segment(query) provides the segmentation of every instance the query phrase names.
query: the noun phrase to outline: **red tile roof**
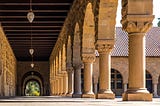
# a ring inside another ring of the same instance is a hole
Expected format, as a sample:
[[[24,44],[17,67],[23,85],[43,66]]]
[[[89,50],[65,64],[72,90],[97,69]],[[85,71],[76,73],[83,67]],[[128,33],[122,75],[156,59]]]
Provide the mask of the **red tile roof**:
[[[152,27],[150,31],[146,33],[146,56],[160,56],[160,27]],[[126,32],[124,30],[123,32],[121,27],[117,27],[116,30],[116,40],[115,47],[112,52],[111,55],[114,56],[128,56],[128,36]]]

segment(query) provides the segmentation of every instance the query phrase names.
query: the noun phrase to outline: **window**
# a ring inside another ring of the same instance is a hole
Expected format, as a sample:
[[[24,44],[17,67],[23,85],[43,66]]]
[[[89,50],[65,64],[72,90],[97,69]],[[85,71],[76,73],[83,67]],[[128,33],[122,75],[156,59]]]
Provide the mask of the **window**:
[[[146,87],[149,92],[152,93],[152,78],[151,74],[147,71],[146,72]]]
[[[123,87],[123,82],[121,74],[117,71],[113,69],[111,69],[111,89],[122,89]]]

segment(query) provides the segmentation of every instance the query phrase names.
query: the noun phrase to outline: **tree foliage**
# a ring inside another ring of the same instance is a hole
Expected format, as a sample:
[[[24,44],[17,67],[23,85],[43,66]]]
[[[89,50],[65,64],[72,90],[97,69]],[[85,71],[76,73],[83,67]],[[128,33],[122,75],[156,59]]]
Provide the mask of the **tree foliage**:
[[[25,95],[28,96],[40,96],[40,88],[39,84],[35,81],[30,81],[26,84]]]

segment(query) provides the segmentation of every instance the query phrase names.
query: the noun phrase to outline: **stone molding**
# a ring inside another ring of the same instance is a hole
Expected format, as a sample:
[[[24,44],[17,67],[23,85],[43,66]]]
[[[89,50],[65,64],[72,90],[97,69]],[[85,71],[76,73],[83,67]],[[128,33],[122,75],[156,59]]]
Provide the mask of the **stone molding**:
[[[128,19],[121,21],[121,22],[123,26],[123,30],[124,30],[130,34],[131,33],[146,33],[152,26],[152,21],[150,20],[151,21],[147,21],[135,20],[137,19],[134,20],[130,19],[132,20],[129,19]],[[134,17],[133,15],[132,19],[133,17]],[[141,18],[140,16],[139,18]]]
[[[114,47],[115,41],[114,39],[109,39],[105,40],[97,40],[96,46],[96,50],[97,49],[99,54],[105,54],[111,52],[111,51]]]
[[[73,71],[73,67],[67,67],[67,72],[72,73],[73,73],[74,69]]]
[[[109,44],[98,44],[97,46],[98,52],[99,54],[103,54],[110,53],[114,46],[115,45]]]
[[[94,62],[96,57],[95,58],[95,54],[82,54],[82,58],[83,62],[88,63],[93,63]]]
[[[74,64],[73,66],[74,70],[81,69],[83,65],[81,64],[83,63],[78,63],[80,64]]]

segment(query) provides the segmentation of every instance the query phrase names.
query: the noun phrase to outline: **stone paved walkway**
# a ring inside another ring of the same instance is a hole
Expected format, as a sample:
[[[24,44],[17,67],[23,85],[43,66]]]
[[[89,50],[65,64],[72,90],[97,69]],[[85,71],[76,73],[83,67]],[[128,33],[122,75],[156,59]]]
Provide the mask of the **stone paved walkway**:
[[[121,98],[117,98],[113,100],[103,99],[98,99],[82,98],[76,98],[62,97],[58,97],[52,96],[54,97],[48,96],[50,97],[45,96],[47,97],[13,97],[7,97],[2,99],[1,97],[0,102],[0,106],[160,106],[160,98],[154,98],[152,102],[138,101],[122,101],[122,99]]]

